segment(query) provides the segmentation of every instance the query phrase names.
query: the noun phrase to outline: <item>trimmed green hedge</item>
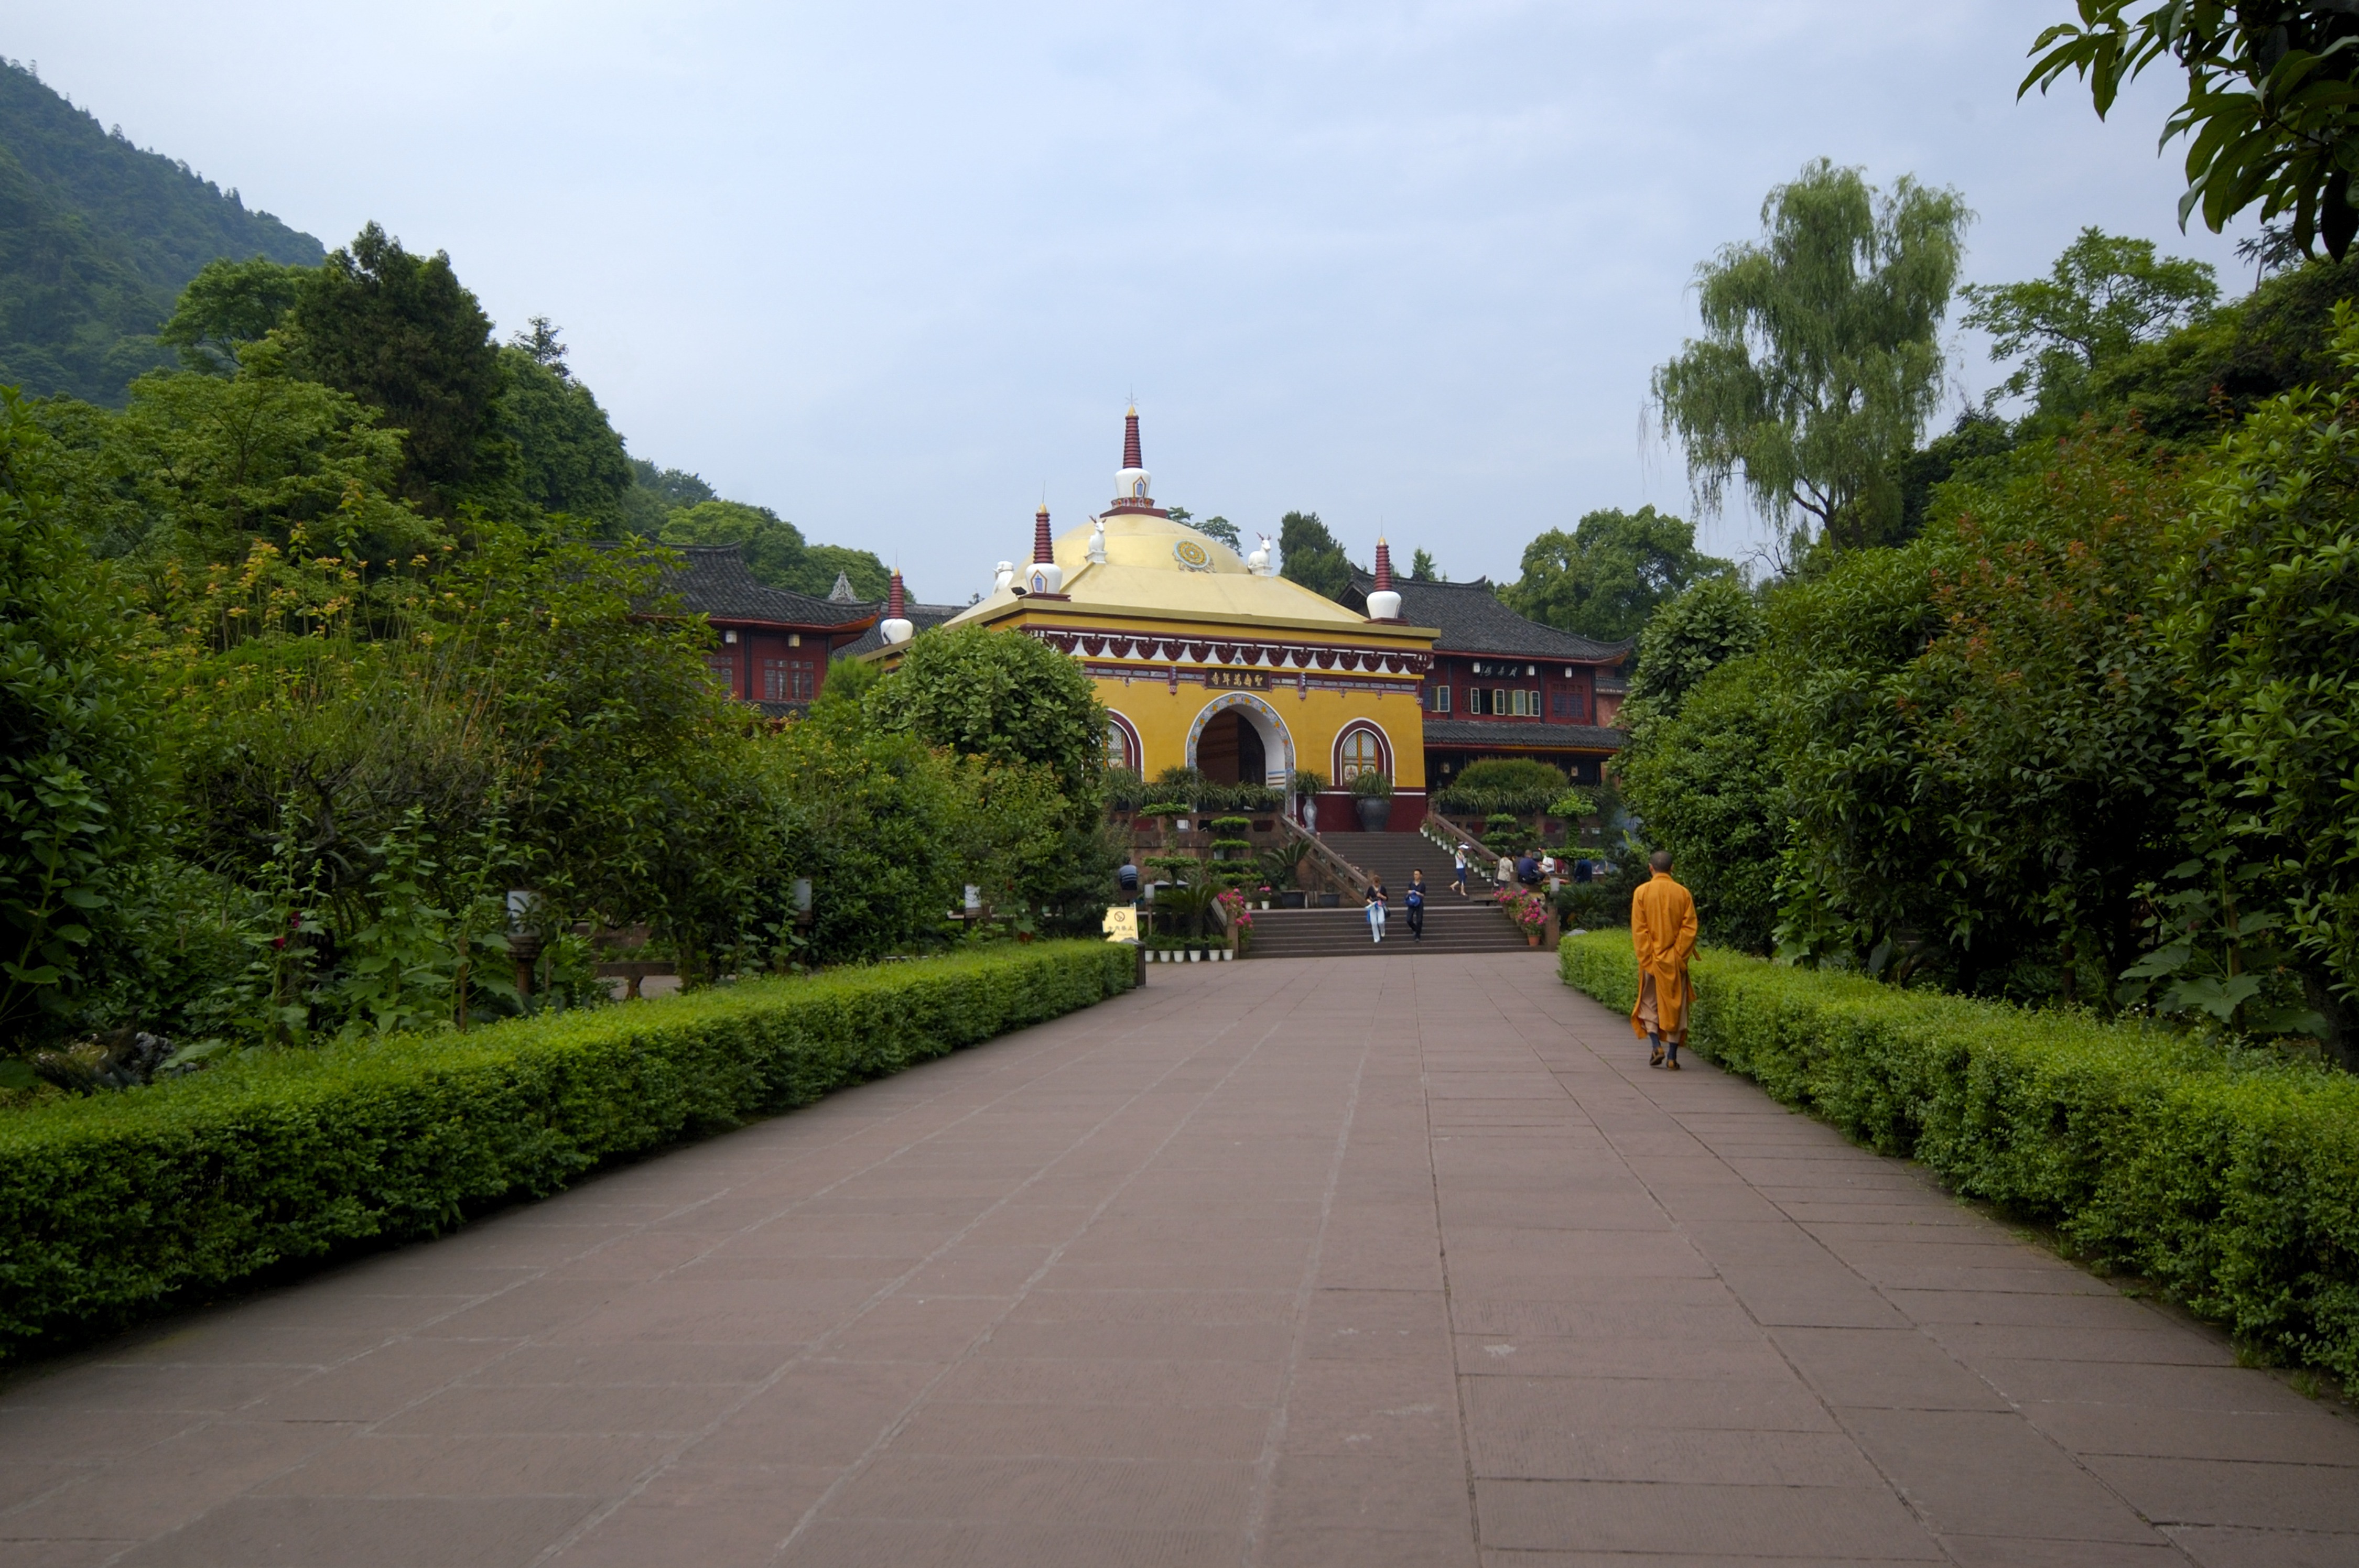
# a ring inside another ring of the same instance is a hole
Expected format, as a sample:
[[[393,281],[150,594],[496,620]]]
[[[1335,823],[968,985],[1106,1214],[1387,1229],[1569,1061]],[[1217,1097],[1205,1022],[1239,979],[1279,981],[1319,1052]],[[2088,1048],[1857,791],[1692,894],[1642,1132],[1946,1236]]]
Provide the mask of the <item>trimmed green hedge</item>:
[[[469,1209],[515,1195],[546,1195],[602,1162],[718,1130],[1093,1003],[1130,988],[1136,959],[1128,946],[1063,941],[796,979],[766,979],[614,1008],[503,1023],[474,1032],[246,1059],[169,1083],[0,1117],[0,1357],[20,1356],[55,1338],[121,1326],[189,1294],[230,1285],[287,1260],[318,1257],[345,1244],[426,1236],[454,1225]]]
[[[2359,1379],[2359,1077],[2196,1042],[2178,1034],[1888,987],[1858,977],[1800,969],[1706,948],[1691,966],[1699,992],[1690,1047],[1884,1152],[1921,1160],[1956,1191],[2053,1224],[2072,1245],[2108,1263],[2147,1277],[2269,1357],[2322,1366],[2346,1380]],[[1565,983],[1625,1011],[1635,998],[1635,966],[1627,934],[1610,931],[1565,939],[1559,960]]]

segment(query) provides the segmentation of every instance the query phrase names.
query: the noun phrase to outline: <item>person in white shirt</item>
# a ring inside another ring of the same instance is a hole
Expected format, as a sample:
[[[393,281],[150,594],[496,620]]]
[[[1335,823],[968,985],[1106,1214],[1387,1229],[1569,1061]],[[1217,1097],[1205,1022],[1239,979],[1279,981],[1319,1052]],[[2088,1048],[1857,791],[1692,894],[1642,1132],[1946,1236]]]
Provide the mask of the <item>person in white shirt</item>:
[[[1467,885],[1471,849],[1467,844],[1462,842],[1456,849],[1454,855],[1453,888],[1463,897],[1470,897]]]

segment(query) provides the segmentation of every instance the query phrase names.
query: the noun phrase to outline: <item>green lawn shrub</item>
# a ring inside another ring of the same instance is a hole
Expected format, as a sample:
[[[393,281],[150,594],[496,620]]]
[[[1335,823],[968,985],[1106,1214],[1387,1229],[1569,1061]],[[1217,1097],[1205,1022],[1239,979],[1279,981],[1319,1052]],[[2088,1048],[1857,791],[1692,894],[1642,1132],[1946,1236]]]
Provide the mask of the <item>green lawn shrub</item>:
[[[983,953],[743,983],[614,1008],[514,1021],[477,1030],[245,1058],[184,1079],[0,1116],[0,1358],[20,1357],[63,1337],[102,1332],[280,1265],[352,1245],[432,1235],[491,1202],[549,1194],[602,1163],[713,1131],[1097,1002],[1131,986],[1136,960],[1128,946],[1077,941],[997,947]]]
[[[2109,1266],[2144,1275],[2261,1353],[2359,1379],[2359,1080],[2333,1069],[2164,1032],[1921,991],[1704,948],[1691,966],[1698,989],[1690,1048],[1885,1152],[1920,1160],[1956,1191],[2055,1227],[2069,1243]],[[1561,979],[1608,1006],[1626,1011],[1636,999],[1636,969],[1626,933],[1603,932],[1566,938],[1559,951]]]

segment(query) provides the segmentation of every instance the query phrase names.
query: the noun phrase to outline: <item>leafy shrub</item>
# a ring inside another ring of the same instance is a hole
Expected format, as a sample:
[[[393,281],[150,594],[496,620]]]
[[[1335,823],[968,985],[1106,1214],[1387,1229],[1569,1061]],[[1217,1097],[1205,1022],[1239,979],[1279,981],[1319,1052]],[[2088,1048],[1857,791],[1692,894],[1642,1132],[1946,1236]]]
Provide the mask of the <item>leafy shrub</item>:
[[[1391,779],[1380,772],[1370,770],[1360,773],[1351,781],[1350,790],[1354,798],[1390,798],[1394,792]]]
[[[125,933],[114,894],[124,871],[152,849],[150,786],[156,769],[157,718],[136,652],[131,604],[110,568],[92,561],[39,470],[41,438],[11,388],[0,388],[0,1042],[56,1033],[78,994],[122,951]]]
[[[1958,1192],[2056,1226],[2066,1239],[2104,1263],[2142,1273],[2267,1355],[2321,1366],[2348,1380],[2359,1371],[2359,1082],[2320,1067],[2180,1035],[1888,986],[1703,949],[1693,963],[1698,990],[1690,1044],[1697,1053],[1755,1079],[1779,1100],[1810,1108],[1877,1151],[1922,1161]],[[1636,996],[1635,961],[1625,935],[1603,932],[1566,940],[1559,956],[1563,981],[1613,1008],[1627,1009]]]
[[[1538,815],[1567,790],[1568,779],[1563,771],[1545,762],[1526,759],[1486,759],[1468,764],[1436,798],[1440,810],[1518,816]]]
[[[20,1356],[63,1336],[106,1330],[290,1260],[442,1231],[488,1202],[552,1192],[603,1162],[719,1130],[1103,1000],[1131,984],[1131,950],[1116,944],[1080,942],[995,947],[980,954],[708,989],[658,1001],[501,1023],[461,1036],[407,1037],[238,1059],[191,1078],[0,1117],[0,1355]]]
[[[1148,787],[1138,772],[1127,768],[1108,767],[1104,778],[1103,792],[1106,804],[1112,808],[1136,812],[1149,800]]]

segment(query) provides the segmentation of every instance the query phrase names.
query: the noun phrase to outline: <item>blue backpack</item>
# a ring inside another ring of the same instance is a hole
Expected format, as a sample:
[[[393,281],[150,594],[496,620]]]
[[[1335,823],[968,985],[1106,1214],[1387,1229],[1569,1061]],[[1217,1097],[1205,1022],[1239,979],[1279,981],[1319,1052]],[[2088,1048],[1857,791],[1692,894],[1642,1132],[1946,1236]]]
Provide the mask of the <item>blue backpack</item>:
[[[1422,906],[1424,900],[1422,887],[1413,883],[1407,892],[1406,898],[1408,907],[1419,908]]]

